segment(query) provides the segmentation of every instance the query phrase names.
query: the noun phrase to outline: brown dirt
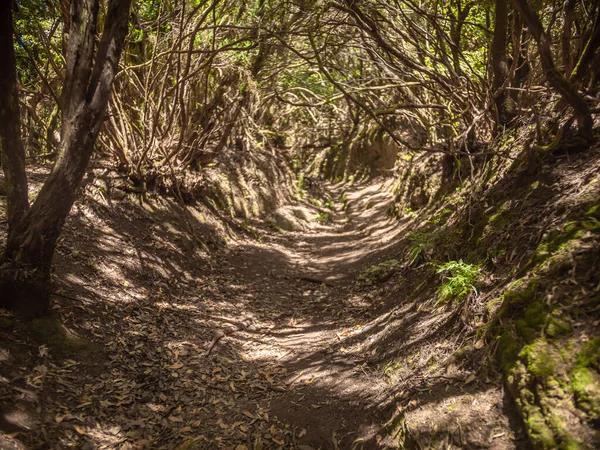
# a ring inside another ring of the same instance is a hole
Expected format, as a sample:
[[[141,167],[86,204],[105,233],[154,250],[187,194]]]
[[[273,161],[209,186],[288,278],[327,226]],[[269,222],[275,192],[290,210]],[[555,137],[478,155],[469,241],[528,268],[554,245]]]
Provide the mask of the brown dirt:
[[[250,233],[246,237],[220,229],[198,211],[186,210],[162,198],[142,200],[132,196],[113,201],[88,194],[77,204],[63,234],[56,262],[55,323],[21,323],[4,314],[0,335],[1,448],[60,449],[155,449],[358,449],[397,448],[401,441],[407,448],[516,448],[522,440],[520,426],[512,421],[500,381],[457,365],[433,364],[447,360],[459,346],[474,337],[461,332],[450,310],[415,300],[414,291],[432,289],[417,279],[406,279],[402,289],[366,289],[355,281],[365,268],[406,251],[406,224],[385,214],[393,201],[384,183],[354,186],[347,191],[348,209],[338,202],[330,224],[304,223],[304,231],[278,232],[257,224],[243,225]],[[203,245],[216,232],[229,242],[208,256]],[[307,201],[298,203],[309,218],[317,212]],[[340,198],[342,186],[328,186],[332,198]],[[48,340],[47,327],[55,338]]]

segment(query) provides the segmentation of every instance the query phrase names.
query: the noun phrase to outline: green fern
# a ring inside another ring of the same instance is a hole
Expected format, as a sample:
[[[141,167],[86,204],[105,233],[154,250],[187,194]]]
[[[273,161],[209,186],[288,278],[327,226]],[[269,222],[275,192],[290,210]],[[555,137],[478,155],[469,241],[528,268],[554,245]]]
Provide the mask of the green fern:
[[[444,282],[440,287],[438,293],[438,301],[442,302],[453,298],[458,300],[473,292],[477,293],[477,288],[480,284],[482,272],[481,266],[465,263],[461,260],[457,261],[451,261],[437,266],[436,274],[444,274]]]

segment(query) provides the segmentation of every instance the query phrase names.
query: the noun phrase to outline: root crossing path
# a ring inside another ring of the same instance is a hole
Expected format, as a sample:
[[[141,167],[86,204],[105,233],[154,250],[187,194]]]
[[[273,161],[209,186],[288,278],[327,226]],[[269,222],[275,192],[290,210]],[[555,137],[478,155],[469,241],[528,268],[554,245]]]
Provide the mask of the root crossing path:
[[[37,320],[25,331],[31,340],[13,339],[7,352],[14,356],[3,369],[0,396],[15,400],[4,405],[3,415],[13,421],[2,428],[13,440],[0,442],[5,448],[96,449],[224,449],[235,450],[282,449],[377,449],[408,445],[407,414],[411,414],[411,426],[428,436],[426,442],[485,448],[513,448],[514,428],[504,413],[501,383],[480,384],[465,372],[433,377],[427,370],[452,353],[465,337],[460,333],[448,333],[452,311],[433,313],[414,300],[408,301],[400,287],[391,292],[357,288],[357,281],[367,268],[405,252],[407,230],[387,213],[393,199],[384,184],[369,184],[346,191],[332,186],[329,196],[341,200],[330,209],[330,222],[306,221],[304,231],[265,230],[258,238],[235,241],[208,264],[180,252],[186,225],[158,209],[126,201],[111,209],[85,198],[67,224],[68,233],[59,250],[54,318]],[[312,218],[318,212],[306,201],[288,212],[307,215]]]

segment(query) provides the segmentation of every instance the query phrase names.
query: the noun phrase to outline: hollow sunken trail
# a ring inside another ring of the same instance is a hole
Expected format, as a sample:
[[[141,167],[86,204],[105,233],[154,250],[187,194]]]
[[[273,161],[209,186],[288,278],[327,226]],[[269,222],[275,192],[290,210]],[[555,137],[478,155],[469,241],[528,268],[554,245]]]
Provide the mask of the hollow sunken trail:
[[[161,209],[130,203],[102,209],[88,198],[80,203],[68,226],[70,232],[61,246],[55,316],[59,317],[59,340],[41,330],[57,328],[52,318],[33,321],[33,342],[50,342],[47,348],[28,344],[31,354],[15,360],[4,388],[20,399],[5,410],[5,417],[16,417],[14,428],[31,448],[60,448],[155,449],[346,449],[397,448],[399,438],[410,445],[404,424],[409,418],[420,430],[448,428],[448,435],[458,432],[467,444],[513,448],[510,422],[503,412],[500,384],[484,386],[464,382],[468,375],[428,376],[422,366],[455,345],[458,337],[443,332],[451,313],[432,314],[404,293],[402,284],[393,292],[362,289],[357,281],[367,268],[394,257],[406,248],[406,226],[387,214],[393,198],[384,182],[351,187],[327,186],[332,199],[329,222],[310,221],[301,231],[264,230],[259,239],[236,240],[209,262],[179,252],[184,228],[180,217],[160,215]],[[311,217],[317,211],[307,202],[299,202],[287,212]],[[399,379],[386,376],[386,367],[412,360]],[[415,354],[425,361],[414,365]]]
[[[382,373],[377,373],[365,366],[365,356],[343,345],[348,336],[358,334],[378,308],[371,300],[351,294],[355,279],[365,265],[380,258],[401,230],[397,222],[390,219],[386,213],[392,197],[380,184],[362,186],[346,193],[343,204],[339,202],[334,205],[328,223],[313,222],[306,231],[270,233],[258,241],[246,241],[233,246],[216,266],[220,267],[221,286],[228,287],[223,295],[225,322],[251,324],[248,328],[230,333],[215,346],[210,358],[234,354],[246,361],[280,367],[284,389],[276,386],[277,392],[258,404],[273,417],[292,428],[291,444],[315,448],[349,448],[356,439],[357,449],[376,438],[383,416],[376,407],[386,394],[387,385]],[[339,199],[342,194],[341,188],[333,189],[331,196]]]

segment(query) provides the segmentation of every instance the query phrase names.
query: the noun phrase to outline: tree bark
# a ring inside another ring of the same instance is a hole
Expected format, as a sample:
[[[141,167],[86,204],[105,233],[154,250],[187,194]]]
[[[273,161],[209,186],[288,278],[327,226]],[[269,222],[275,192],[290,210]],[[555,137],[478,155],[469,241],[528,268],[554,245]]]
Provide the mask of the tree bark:
[[[568,0],[565,4],[563,13],[564,19],[564,23],[561,44],[562,61],[564,67],[565,75],[569,77],[573,69],[573,60],[571,52],[571,30],[573,22],[576,3],[576,0]]]
[[[593,30],[574,69],[572,70],[570,81],[577,85],[582,81],[600,47],[600,8],[599,8],[596,15]]]
[[[592,128],[593,122],[589,107],[585,101],[577,91],[573,84],[562,75],[555,66],[552,56],[550,45],[550,39],[545,31],[538,15],[529,5],[526,0],[512,0],[513,6],[520,14],[535,40],[536,40],[542,66],[548,82],[575,111],[575,117],[578,123],[579,132],[582,137],[588,141],[592,142],[593,138]]]
[[[56,163],[32,206],[11,228],[7,242],[0,280],[0,303],[14,310],[16,314],[27,317],[41,314],[49,305],[49,285],[52,262],[57,241],[76,197],[76,192],[83,178],[104,118],[112,84],[117,71],[127,29],[130,0],[111,0],[108,6],[103,33],[94,59],[94,44],[99,5],[98,0],[73,0],[71,6],[70,37],[67,50],[67,69],[61,102],[62,112],[61,142]]]
[[[20,112],[16,80],[17,82],[16,65],[13,41],[12,1],[1,1],[0,6],[0,151],[2,166],[4,172],[7,194],[7,218],[10,228],[16,224],[23,216],[29,208],[27,193],[27,179],[25,169],[25,153],[20,131]]]
[[[490,54],[493,72],[493,88],[498,121],[500,125],[505,125],[508,121],[506,103],[507,93],[504,85],[509,73],[506,54],[507,46],[508,22],[508,4],[507,0],[496,0],[495,5],[495,22],[493,38]]]

